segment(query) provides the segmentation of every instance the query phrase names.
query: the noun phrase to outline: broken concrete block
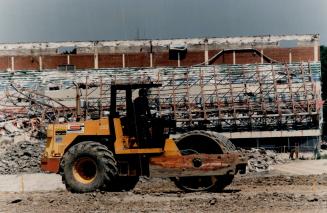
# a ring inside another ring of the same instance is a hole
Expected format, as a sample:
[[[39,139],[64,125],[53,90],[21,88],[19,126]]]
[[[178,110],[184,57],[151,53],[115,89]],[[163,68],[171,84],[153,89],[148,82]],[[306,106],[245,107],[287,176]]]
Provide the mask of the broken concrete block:
[[[12,133],[19,132],[20,130],[15,126],[11,123],[7,123],[4,125],[4,129],[9,132]]]

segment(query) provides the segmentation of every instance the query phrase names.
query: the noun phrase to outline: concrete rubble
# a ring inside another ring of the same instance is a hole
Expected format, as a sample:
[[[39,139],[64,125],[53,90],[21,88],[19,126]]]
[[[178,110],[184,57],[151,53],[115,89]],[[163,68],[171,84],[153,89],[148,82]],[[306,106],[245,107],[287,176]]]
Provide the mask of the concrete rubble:
[[[0,174],[8,174],[29,173],[40,172],[40,158],[43,151],[44,147],[43,143],[33,142],[27,141],[23,141],[12,145],[8,147],[0,157]]]
[[[30,119],[24,118],[8,121],[0,123],[0,174],[10,174],[27,173],[40,172],[40,158],[45,146],[44,131],[39,125],[38,119],[34,118]]]
[[[287,154],[279,154],[275,152],[272,150],[266,150],[263,148],[255,149],[257,148],[253,148],[250,150],[244,150],[248,155],[249,159],[247,168],[248,172],[263,172],[271,170],[273,165],[285,163],[289,161],[287,157]]]

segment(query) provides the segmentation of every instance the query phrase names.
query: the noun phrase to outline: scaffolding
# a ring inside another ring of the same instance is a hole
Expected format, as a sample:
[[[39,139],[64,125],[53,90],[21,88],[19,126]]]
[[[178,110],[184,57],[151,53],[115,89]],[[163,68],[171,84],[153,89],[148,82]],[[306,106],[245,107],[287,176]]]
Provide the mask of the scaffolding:
[[[102,116],[109,109],[110,87],[111,82],[146,82],[161,83],[162,87],[151,90],[149,97],[151,110],[161,116],[169,116],[177,121],[178,131],[182,132],[194,129],[204,129],[222,132],[257,131],[321,129],[322,108],[320,76],[320,62],[302,62],[304,63],[280,64],[276,63],[272,64],[217,65],[191,67],[139,69],[126,68],[122,69],[107,69],[89,70],[60,73],[63,77],[58,79],[58,71],[50,71],[46,74],[35,75],[37,79],[42,79],[38,87],[43,87],[49,83],[59,85],[59,91],[45,91],[42,97],[35,92],[35,88],[24,88],[16,86],[16,90],[6,90],[7,97],[14,97],[19,87],[21,93],[33,94],[33,98],[48,104],[50,99],[55,111],[72,112],[74,118],[79,115],[85,119],[93,113]],[[117,105],[123,117],[125,109],[124,94],[118,94],[119,99]],[[78,102],[83,110],[75,110]],[[76,101],[77,92],[80,100]]]
[[[222,132],[227,131],[282,130],[316,129],[320,128],[320,117],[322,104],[320,90],[320,65],[316,63],[300,63],[298,64],[262,64],[240,65],[222,65],[216,66],[196,67],[188,69],[168,69],[158,73],[158,82],[162,83],[163,87],[152,93],[154,102],[160,102],[160,106],[159,110],[160,115],[168,114],[176,120],[181,131],[195,128],[208,129]]]

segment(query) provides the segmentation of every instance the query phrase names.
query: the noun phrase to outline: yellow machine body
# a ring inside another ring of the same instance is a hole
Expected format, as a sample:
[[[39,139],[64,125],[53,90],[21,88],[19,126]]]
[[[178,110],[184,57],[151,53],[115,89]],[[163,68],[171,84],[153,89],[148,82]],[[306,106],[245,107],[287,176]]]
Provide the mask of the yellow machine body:
[[[41,164],[42,169],[46,171],[55,172],[59,171],[60,160],[68,148],[79,142],[78,137],[84,137],[92,139],[92,138],[110,136],[109,119],[107,118],[103,118],[96,120],[89,120],[78,122],[51,124],[48,126],[47,133],[47,142],[45,151],[42,157]],[[133,143],[133,138],[123,135],[123,127],[119,118],[114,118],[115,133],[114,150],[112,150],[117,155],[140,154],[164,154],[164,156],[182,156],[174,141],[170,138],[165,140],[164,148],[137,148],[137,144]]]

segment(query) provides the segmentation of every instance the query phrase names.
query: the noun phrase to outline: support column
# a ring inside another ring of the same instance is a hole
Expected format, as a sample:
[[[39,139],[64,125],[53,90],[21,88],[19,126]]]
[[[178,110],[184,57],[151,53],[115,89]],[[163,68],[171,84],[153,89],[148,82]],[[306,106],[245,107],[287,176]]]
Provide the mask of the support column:
[[[70,55],[67,55],[67,64],[70,64]]]
[[[41,71],[43,69],[43,65],[42,56],[39,56],[39,70]]]
[[[125,54],[122,54],[122,67],[125,68]]]
[[[150,67],[153,67],[153,53],[150,53]]]
[[[15,69],[15,61],[14,56],[11,56],[11,71],[14,71]]]
[[[99,68],[98,59],[98,50],[99,49],[95,48],[94,57],[94,69],[98,69]]]
[[[205,45],[204,48],[205,48],[204,53],[204,57],[205,65],[208,65],[209,63],[208,47],[207,41],[203,44]]]
[[[233,52],[233,63],[235,66],[236,62],[236,54],[234,50]]]

